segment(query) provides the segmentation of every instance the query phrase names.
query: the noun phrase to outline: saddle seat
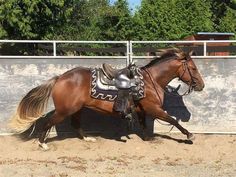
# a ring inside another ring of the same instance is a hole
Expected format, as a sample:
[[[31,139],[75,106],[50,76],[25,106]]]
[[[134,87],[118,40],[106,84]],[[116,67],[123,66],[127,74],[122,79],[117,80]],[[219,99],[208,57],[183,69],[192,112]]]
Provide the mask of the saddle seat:
[[[103,63],[102,66],[102,70],[105,75],[108,79],[113,80],[118,73],[119,69],[115,69],[109,64]]]

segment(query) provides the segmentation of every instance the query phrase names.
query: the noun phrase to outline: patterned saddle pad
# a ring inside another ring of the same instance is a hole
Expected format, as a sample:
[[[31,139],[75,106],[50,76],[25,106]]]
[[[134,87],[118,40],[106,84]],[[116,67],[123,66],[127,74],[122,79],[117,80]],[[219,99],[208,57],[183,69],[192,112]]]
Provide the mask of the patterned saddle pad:
[[[103,71],[99,68],[95,68],[91,70],[92,75],[91,86],[91,97],[97,99],[109,101],[113,102],[116,98],[117,96],[118,90],[115,85],[115,81],[114,80],[110,80],[104,75]],[[133,88],[131,90],[133,97],[134,100],[139,100],[145,97],[145,93],[144,86],[143,77],[139,68],[135,68],[135,77],[137,80],[137,86]]]

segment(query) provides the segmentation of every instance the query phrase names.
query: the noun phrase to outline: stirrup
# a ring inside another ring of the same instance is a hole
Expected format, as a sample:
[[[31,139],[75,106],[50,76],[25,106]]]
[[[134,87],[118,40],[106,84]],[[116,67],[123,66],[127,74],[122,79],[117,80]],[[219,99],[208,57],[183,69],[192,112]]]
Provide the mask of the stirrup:
[[[132,113],[129,113],[125,115],[125,119],[132,120],[133,116],[132,118]]]

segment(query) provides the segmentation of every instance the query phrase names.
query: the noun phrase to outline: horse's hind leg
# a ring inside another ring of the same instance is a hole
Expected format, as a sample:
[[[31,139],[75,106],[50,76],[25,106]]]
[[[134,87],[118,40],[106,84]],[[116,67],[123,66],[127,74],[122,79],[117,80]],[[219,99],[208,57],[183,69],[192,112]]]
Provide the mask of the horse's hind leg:
[[[79,111],[75,113],[76,114],[71,115],[71,123],[72,127],[73,127],[77,130],[78,138],[81,139],[85,140],[86,141],[94,142],[97,140],[94,138],[90,137],[89,138],[83,130],[81,126],[81,112]]]
[[[77,132],[76,132],[79,139],[82,139],[86,136],[82,128],[81,129],[81,125],[80,112],[78,112],[72,115],[71,116],[71,126],[76,129]]]
[[[48,150],[49,149],[47,145],[46,144],[46,136],[49,131],[51,128],[53,126],[63,121],[68,115],[62,114],[63,113],[58,113],[56,110],[51,117],[51,118],[48,119],[48,120],[45,124],[43,128],[43,130],[39,138],[39,146],[41,146],[44,150]]]

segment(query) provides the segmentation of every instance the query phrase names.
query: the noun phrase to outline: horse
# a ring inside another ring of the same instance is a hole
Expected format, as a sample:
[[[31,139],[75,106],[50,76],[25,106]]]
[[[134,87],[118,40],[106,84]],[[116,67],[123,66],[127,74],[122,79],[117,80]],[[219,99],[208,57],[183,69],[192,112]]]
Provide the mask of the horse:
[[[85,107],[107,114],[118,114],[112,110],[114,102],[96,99],[90,96],[91,86],[91,69],[84,67],[78,67],[64,73],[64,74],[51,78],[44,83],[34,88],[27,93],[20,102],[14,115],[11,120],[11,126],[16,132],[21,133],[29,129],[37,120],[41,118],[45,111],[49,98],[52,97],[55,109],[50,115],[42,129],[41,133],[38,140],[41,147],[48,149],[46,142],[46,136],[51,127],[56,125],[63,121],[67,117],[71,116],[76,123],[76,127],[81,137],[86,138],[80,126],[80,112],[81,108]],[[194,62],[191,57],[192,52],[185,52],[180,49],[174,48],[161,50],[160,56],[153,59],[146,65],[140,67],[145,86],[145,97],[138,101],[135,108],[136,111],[144,132],[147,128],[145,122],[145,117],[148,115],[154,119],[158,119],[169,123],[178,128],[189,139],[193,138],[193,134],[184,128],[173,118],[164,111],[162,107],[164,96],[164,90],[169,82],[174,78],[178,78],[189,86],[189,90],[202,91],[204,87],[204,82]]]

